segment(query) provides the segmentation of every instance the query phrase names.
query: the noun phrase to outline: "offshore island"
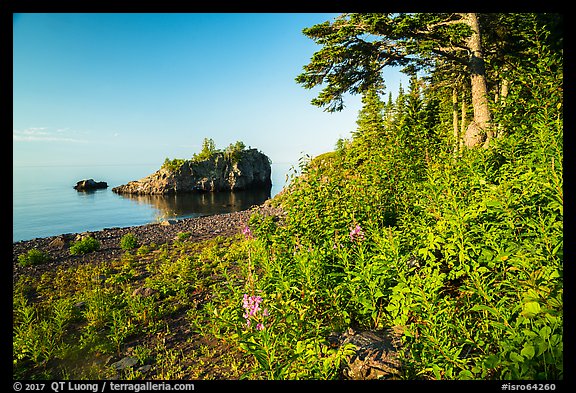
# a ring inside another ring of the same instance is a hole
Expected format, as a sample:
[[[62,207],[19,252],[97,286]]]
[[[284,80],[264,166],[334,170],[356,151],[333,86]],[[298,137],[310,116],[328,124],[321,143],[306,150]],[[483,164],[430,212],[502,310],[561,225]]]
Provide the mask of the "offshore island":
[[[272,185],[271,178],[271,161],[269,157],[254,148],[246,149],[243,142],[237,142],[228,146],[224,151],[216,150],[213,141],[205,138],[202,150],[199,154],[195,154],[191,159],[166,159],[161,168],[153,174],[138,180],[113,188],[112,191],[119,194],[156,195],[161,195],[196,192],[209,192],[236,191],[254,189],[270,189]]]

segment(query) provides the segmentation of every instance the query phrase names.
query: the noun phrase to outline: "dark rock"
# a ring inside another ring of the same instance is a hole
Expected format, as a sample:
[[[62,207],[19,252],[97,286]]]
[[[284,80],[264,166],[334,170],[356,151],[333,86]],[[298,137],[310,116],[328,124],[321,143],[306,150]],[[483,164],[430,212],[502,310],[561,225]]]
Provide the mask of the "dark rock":
[[[150,365],[142,365],[144,366],[140,366],[136,371],[141,372],[139,373],[145,374],[149,371],[151,370],[152,366]]]
[[[90,232],[81,232],[83,233],[76,234],[76,236],[74,238],[74,242],[82,241],[83,240],[91,237],[94,235]]]
[[[82,301],[75,303],[73,306],[78,309],[81,310],[85,309],[86,305],[86,303],[85,301]]]
[[[175,170],[162,167],[154,173],[144,178],[113,188],[112,191],[119,194],[158,195],[192,192],[205,192],[230,191],[271,187],[271,170],[270,159],[256,149],[242,150],[238,159],[233,159],[220,152],[215,154],[212,158],[202,161],[196,162],[189,160],[184,162]]]
[[[58,249],[62,249],[66,248],[69,242],[69,239],[62,235],[55,237],[48,245],[49,248]]]
[[[76,186],[73,187],[78,191],[87,191],[99,189],[106,188],[108,187],[107,183],[102,181],[98,182],[97,182],[92,179],[88,179],[86,180],[82,180],[77,182]]]
[[[331,340],[336,345],[341,346],[349,343],[356,346],[356,351],[348,360],[342,371],[344,378],[356,380],[381,379],[399,379],[401,374],[402,364],[399,358],[398,353],[400,346],[400,340],[399,335],[391,330],[375,331],[361,331],[357,332],[350,328],[345,332],[338,335],[332,336]]]
[[[120,360],[110,365],[119,371],[134,367],[138,362],[137,358],[131,357],[125,357]]]
[[[132,294],[133,297],[138,296],[144,297],[148,297],[152,295],[157,292],[153,289],[148,287],[142,287],[134,290]]]

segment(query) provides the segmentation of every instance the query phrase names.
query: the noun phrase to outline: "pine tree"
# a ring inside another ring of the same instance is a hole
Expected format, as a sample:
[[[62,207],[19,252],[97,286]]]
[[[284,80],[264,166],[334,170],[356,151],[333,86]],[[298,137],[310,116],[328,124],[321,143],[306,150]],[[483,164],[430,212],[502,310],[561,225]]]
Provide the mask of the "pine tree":
[[[375,89],[370,89],[362,95],[362,102],[363,106],[359,112],[357,122],[358,128],[354,133],[354,137],[376,138],[382,136],[385,132],[384,115],[385,105],[383,101],[381,100],[379,92]]]

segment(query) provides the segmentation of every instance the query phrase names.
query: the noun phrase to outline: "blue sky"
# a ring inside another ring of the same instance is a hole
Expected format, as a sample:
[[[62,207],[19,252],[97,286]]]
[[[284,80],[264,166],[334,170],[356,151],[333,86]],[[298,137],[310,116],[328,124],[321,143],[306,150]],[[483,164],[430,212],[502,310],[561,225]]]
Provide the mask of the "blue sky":
[[[334,18],[338,14],[304,13],[230,13],[203,14],[199,13],[69,14],[35,14],[27,13],[14,16],[13,31],[13,160],[14,166],[43,165],[77,165],[160,164],[167,158],[189,158],[200,149],[203,138],[210,137],[219,149],[239,140],[264,152],[276,163],[295,163],[304,154],[316,155],[333,149],[338,138],[349,137],[355,126],[361,97],[348,96],[345,100],[346,108],[341,113],[328,113],[310,103],[320,89],[306,90],[294,80],[319,47],[302,34],[302,29]],[[385,73],[387,90],[395,94],[400,82],[407,87],[407,78],[395,70]]]

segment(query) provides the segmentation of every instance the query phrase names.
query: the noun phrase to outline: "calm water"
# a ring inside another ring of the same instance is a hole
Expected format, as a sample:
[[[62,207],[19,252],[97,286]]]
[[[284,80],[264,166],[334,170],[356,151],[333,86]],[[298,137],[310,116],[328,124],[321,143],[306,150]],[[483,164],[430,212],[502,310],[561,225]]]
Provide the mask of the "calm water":
[[[291,164],[272,164],[272,191],[251,191],[197,194],[186,194],[167,196],[145,196],[119,195],[112,192],[112,188],[149,175],[158,169],[159,165],[89,166],[79,166],[73,167],[57,166],[13,167],[13,242],[68,233],[100,230],[105,228],[141,225],[169,218],[185,218],[238,211],[246,209],[276,195],[286,183],[286,175],[292,166]],[[78,180],[89,179],[108,182],[108,188],[89,192],[79,192],[72,188]]]

